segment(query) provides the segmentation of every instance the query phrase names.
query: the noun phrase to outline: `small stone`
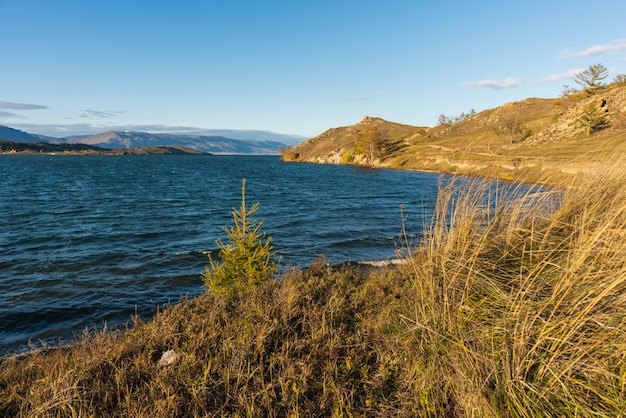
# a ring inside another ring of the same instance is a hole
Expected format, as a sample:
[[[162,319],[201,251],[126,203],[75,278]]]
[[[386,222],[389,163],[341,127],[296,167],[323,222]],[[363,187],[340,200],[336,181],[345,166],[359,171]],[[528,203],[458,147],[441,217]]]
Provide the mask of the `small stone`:
[[[165,352],[164,352],[161,357],[157,364],[157,368],[160,368],[170,366],[177,362],[178,360],[181,356],[173,350],[169,350]]]

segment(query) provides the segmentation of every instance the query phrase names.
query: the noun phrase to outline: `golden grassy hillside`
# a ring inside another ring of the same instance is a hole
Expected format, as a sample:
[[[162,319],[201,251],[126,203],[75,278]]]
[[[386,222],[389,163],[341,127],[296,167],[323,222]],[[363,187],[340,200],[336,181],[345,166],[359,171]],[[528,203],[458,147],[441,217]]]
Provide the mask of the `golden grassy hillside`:
[[[355,125],[332,129],[285,152],[283,158],[287,161],[303,161],[329,163],[344,163],[467,174],[527,181],[540,181],[583,169],[578,162],[603,161],[626,142],[626,86],[615,83],[590,92],[573,93],[557,99],[543,99],[531,98],[474,114],[452,124],[444,124],[431,128],[411,127],[368,117]]]
[[[395,154],[408,145],[410,139],[423,137],[428,128],[420,128],[386,121],[382,119],[365,116],[358,124],[350,126],[330,129],[319,135],[298,145],[294,148],[286,151],[283,156],[286,161],[303,161],[323,163],[349,163],[374,164],[374,161],[369,161],[370,147],[375,146],[383,150],[376,153],[376,161],[380,161],[380,152],[390,155]]]

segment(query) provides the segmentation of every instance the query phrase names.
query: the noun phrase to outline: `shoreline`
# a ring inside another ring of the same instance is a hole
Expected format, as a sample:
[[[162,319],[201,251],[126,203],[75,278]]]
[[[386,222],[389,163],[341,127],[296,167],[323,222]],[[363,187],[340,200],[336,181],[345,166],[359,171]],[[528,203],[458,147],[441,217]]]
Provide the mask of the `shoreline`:
[[[365,276],[375,272],[379,272],[387,268],[403,264],[407,262],[406,257],[402,258],[389,258],[374,260],[352,260],[330,265],[334,269],[338,269],[344,267],[354,268],[360,275]],[[400,171],[421,172],[430,174],[447,175],[452,176],[459,175],[478,179],[495,180],[490,178],[454,173],[439,172],[431,170],[425,170],[410,168],[396,168],[379,166],[373,167],[365,167],[373,170],[382,169],[396,171]],[[66,343],[61,343],[61,346],[76,344],[76,339],[72,338],[70,342]],[[123,327],[131,319],[129,318],[113,328]],[[22,354],[19,352],[13,353],[3,354],[0,358],[4,358],[9,357],[14,354]],[[43,349],[50,349],[55,348],[58,344],[55,343]],[[314,260],[310,265],[300,266],[301,268],[306,269],[316,262]],[[312,163],[319,164],[336,165],[326,163]],[[510,183],[518,183],[505,180],[501,180]],[[533,185],[542,186],[538,184],[527,183]],[[31,350],[26,350],[25,353],[26,355]],[[148,321],[152,319],[153,315],[149,317]],[[36,347],[35,351],[41,349]]]

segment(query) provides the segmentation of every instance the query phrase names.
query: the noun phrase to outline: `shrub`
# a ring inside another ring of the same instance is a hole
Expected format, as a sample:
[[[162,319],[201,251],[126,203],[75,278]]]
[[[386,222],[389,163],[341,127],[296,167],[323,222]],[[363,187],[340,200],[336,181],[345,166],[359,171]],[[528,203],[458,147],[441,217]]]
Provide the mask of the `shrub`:
[[[558,113],[554,113],[551,119],[551,120],[552,123],[556,123],[559,119],[560,118],[560,114]]]
[[[590,136],[590,134],[603,128],[607,126],[607,121],[604,114],[598,111],[598,109],[596,105],[592,103],[584,109],[583,114],[579,117],[578,121],[578,125],[583,128],[586,136]]]
[[[229,228],[223,228],[228,238],[227,245],[220,239],[216,240],[219,250],[218,254],[220,261],[215,261],[209,253],[210,266],[206,268],[203,277],[205,285],[212,291],[228,293],[260,284],[272,276],[277,270],[278,262],[271,243],[271,238],[260,231],[263,222],[252,219],[259,207],[259,203],[255,203],[250,209],[246,208],[245,193],[246,178],[242,182],[242,198],[240,210],[233,208],[232,213],[234,224]]]
[[[342,164],[349,164],[353,162],[354,161],[354,157],[353,154],[349,153],[343,153],[341,159]]]

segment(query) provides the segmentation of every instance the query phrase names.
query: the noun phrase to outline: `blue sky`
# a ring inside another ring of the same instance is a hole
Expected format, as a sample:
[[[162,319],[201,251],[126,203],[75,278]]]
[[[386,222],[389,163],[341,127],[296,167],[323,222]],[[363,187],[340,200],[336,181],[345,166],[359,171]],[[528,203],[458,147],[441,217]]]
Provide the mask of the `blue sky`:
[[[610,69],[610,78],[626,71],[626,4],[623,0],[495,2],[392,0],[243,1],[173,0],[0,0],[0,54],[0,124],[35,133],[56,136],[95,133],[113,129],[157,132],[198,133],[221,129],[267,131],[311,138],[329,128],[354,124],[366,115],[418,126],[435,126],[439,113],[454,116],[472,109],[479,111],[530,97],[559,97],[565,84],[575,86],[572,74],[600,62]]]

